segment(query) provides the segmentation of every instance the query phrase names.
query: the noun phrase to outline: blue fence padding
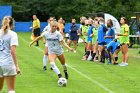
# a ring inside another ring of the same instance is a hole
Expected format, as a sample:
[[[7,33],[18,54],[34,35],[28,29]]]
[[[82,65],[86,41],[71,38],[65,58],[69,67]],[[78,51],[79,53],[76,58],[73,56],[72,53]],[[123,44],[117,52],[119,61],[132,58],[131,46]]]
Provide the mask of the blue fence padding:
[[[12,16],[12,6],[0,6],[0,25],[1,27],[1,22],[4,16]]]
[[[48,25],[48,22],[41,22],[40,26],[41,28],[41,32],[42,32],[44,28]]]
[[[32,22],[15,22],[15,31],[18,32],[27,32],[31,31],[30,27],[32,26]]]
[[[29,28],[32,26],[32,22],[15,22],[15,31],[18,32],[31,32],[32,29]],[[70,30],[71,23],[65,23],[65,33],[69,33],[69,28]],[[41,27],[40,25],[41,29],[41,33],[42,32],[46,25],[47,27],[48,23],[46,22],[42,22],[40,23]],[[80,24],[75,24],[79,27],[80,27]]]
[[[29,28],[32,26],[32,22],[15,22],[15,31],[18,32],[31,32],[33,30]],[[40,23],[41,27],[41,32],[44,28],[48,23],[46,22],[42,22]]]

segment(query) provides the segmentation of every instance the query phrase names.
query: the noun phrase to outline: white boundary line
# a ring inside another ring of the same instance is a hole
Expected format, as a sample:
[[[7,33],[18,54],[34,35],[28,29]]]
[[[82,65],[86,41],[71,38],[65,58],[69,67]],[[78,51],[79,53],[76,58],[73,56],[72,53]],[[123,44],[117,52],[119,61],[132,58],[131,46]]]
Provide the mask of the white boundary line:
[[[97,81],[93,79],[92,79],[83,73],[72,67],[73,66],[68,65],[68,67],[75,71],[79,74],[93,83],[97,85],[108,92],[109,93],[114,93],[114,92],[107,88],[103,85]],[[18,36],[20,39],[28,44],[30,43],[27,41],[19,35]],[[33,47],[37,49],[41,52],[44,52],[41,48],[33,46]]]

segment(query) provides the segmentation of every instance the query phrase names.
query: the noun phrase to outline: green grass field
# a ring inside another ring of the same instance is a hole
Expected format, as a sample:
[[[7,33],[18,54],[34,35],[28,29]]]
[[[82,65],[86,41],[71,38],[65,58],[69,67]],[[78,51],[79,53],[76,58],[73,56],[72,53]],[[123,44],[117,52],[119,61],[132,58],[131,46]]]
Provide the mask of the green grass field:
[[[58,79],[56,74],[48,68],[50,68],[50,66],[48,63],[47,67],[48,67],[47,71],[43,71],[42,68],[42,61],[43,55],[44,45],[42,41],[40,41],[40,46],[38,47],[34,47],[36,46],[29,47],[30,37],[30,33],[18,33],[19,37],[19,45],[17,48],[17,56],[20,67],[22,74],[17,76],[16,87],[16,93],[140,93],[140,54],[138,54],[139,49],[129,49],[129,66],[125,67],[103,64],[99,64],[87,61],[81,61],[84,52],[83,45],[84,44],[79,44],[78,49],[76,54],[71,52],[65,52],[65,55],[68,66],[69,78],[67,87],[58,87],[57,82]],[[55,62],[60,69],[63,75],[64,76],[62,67],[59,62],[60,61]],[[6,84],[3,89],[2,93],[7,93],[7,92]],[[121,52],[119,55],[119,62],[121,62]]]

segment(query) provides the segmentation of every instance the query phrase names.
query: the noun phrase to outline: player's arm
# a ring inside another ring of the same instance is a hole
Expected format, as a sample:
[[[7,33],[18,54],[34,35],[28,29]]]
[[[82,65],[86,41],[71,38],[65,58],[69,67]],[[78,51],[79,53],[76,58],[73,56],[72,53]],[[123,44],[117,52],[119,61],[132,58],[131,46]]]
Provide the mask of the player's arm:
[[[33,43],[43,38],[41,37],[43,36],[38,36],[36,39],[31,42],[29,46],[31,47]]]
[[[73,49],[68,46],[64,40],[60,41],[61,44],[69,50],[72,51]]]
[[[12,45],[11,48],[11,53],[14,63],[16,67],[17,74],[21,73],[20,72],[20,70],[17,62],[16,51],[16,45]]]
[[[129,36],[128,31],[124,31],[126,32],[123,34],[117,34],[117,36],[128,36],[128,34]]]

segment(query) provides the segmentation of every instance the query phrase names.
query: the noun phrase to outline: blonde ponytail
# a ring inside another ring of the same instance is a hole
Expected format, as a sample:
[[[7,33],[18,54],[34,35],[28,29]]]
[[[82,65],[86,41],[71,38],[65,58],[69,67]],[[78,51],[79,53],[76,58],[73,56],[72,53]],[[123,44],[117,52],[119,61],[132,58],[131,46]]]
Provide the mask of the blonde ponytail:
[[[6,34],[8,32],[9,28],[9,18],[6,16],[5,16],[2,21],[2,29],[4,30],[4,34]]]

